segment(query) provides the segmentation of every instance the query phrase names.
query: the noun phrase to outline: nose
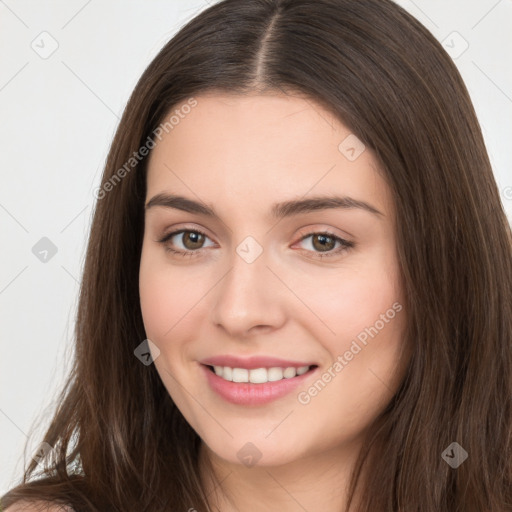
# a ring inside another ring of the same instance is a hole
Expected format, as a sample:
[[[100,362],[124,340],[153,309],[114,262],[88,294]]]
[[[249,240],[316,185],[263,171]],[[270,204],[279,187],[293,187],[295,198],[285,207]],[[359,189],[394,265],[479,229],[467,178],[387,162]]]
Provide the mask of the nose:
[[[230,261],[231,267],[216,287],[216,293],[213,297],[213,306],[211,312],[211,319],[216,326],[222,328],[232,337],[236,339],[242,339],[257,333],[270,332],[282,326],[286,319],[285,309],[286,289],[282,282],[277,278],[274,269],[270,270],[265,250],[255,261],[248,263],[234,250]]]

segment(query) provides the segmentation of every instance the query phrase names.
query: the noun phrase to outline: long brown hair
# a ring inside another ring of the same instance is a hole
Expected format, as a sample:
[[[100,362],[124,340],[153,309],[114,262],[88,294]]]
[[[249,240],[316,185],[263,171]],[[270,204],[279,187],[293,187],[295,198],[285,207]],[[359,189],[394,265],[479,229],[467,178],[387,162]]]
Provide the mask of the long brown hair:
[[[175,106],[210,90],[242,94],[267,90],[297,91],[328,108],[377,155],[394,197],[396,208],[396,241],[408,316],[405,341],[413,350],[401,387],[372,427],[353,474],[351,492],[362,486],[360,511],[455,512],[501,512],[512,508],[512,237],[471,100],[455,65],[434,37],[410,15],[389,0],[224,0],[210,7],[186,24],[158,54],[140,78],[121,119],[102,177],[102,197],[98,196],[88,245],[76,321],[74,365],[44,440],[54,448],[44,459],[44,471],[32,460],[20,485],[2,497],[3,508],[23,498],[68,504],[78,511],[122,511],[209,510],[199,476],[198,453],[201,440],[177,409],[152,365],[142,365],[133,352],[145,337],[138,294],[138,275],[144,225],[147,157],[127,167],[126,162],[141,148]],[[455,441],[468,453],[468,459],[454,469],[442,455]],[[358,478],[366,466],[370,468],[365,479]]]

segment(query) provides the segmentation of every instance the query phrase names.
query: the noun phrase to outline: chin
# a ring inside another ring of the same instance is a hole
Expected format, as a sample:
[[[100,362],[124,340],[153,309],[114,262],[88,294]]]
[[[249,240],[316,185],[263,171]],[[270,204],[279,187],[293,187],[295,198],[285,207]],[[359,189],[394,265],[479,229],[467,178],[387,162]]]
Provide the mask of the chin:
[[[220,459],[225,463],[241,466],[241,468],[266,467],[280,466],[292,463],[303,456],[297,452],[296,445],[283,446],[282,442],[279,442],[279,449],[272,441],[257,439],[251,442],[244,436],[240,438],[231,439],[228,443],[217,440],[213,443],[207,443],[209,452],[213,452],[214,458]]]

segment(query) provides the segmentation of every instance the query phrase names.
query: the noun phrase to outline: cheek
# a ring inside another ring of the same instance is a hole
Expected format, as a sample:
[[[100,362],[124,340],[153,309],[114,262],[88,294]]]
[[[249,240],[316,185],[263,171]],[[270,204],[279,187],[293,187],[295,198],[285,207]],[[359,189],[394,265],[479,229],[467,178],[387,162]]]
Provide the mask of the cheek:
[[[190,286],[190,279],[185,277],[186,273],[165,263],[164,259],[153,251],[143,251],[139,273],[139,290],[141,311],[146,335],[159,349],[161,354],[154,362],[156,368],[164,385],[180,409],[184,411],[189,409],[189,405],[183,395],[177,382],[181,382],[186,376],[186,370],[190,357],[187,341],[193,337],[197,327],[197,322],[194,318],[195,311],[198,307],[199,298],[205,294],[195,286]]]
[[[342,416],[347,414],[351,422],[363,424],[373,416],[380,406],[391,398],[391,392],[396,386],[396,379],[400,379],[400,369],[397,365],[404,348],[402,340],[405,322],[405,310],[399,284],[399,269],[391,251],[380,252],[359,267],[344,268],[328,276],[324,275],[308,282],[308,286],[303,291],[308,298],[308,305],[320,321],[303,320],[303,326],[313,332],[328,354],[324,376],[319,384],[306,395],[304,402],[311,398],[312,406],[319,413],[333,408]]]
[[[336,333],[332,336],[321,324],[316,330],[317,336],[328,353],[328,361],[316,380],[308,388],[300,389],[297,398],[308,426],[314,431],[320,418],[330,418],[323,423],[322,434],[326,444],[339,437],[339,425],[344,425],[346,435],[355,437],[370,424],[390,401],[401,379],[401,370],[398,364],[404,348],[402,340],[405,312],[392,280],[381,274],[368,276],[364,279],[346,281],[343,290],[324,297],[323,321]]]
[[[139,274],[139,288],[141,311],[146,332],[149,339],[159,339],[165,331],[171,327],[168,316],[170,312],[174,311],[174,303],[176,302],[175,291],[176,288],[168,286],[167,279],[163,276],[160,268],[155,263],[148,253],[143,249]]]
[[[168,339],[186,324],[191,311],[194,305],[199,303],[201,297],[206,293],[204,281],[198,274],[196,277],[178,266],[169,265],[164,253],[154,249],[150,250],[143,248],[139,274],[139,287],[141,311],[147,336],[161,342]]]
[[[396,310],[392,308],[395,303],[402,304],[398,281],[398,274],[391,264],[387,269],[380,264],[372,266],[368,265],[362,269],[353,268],[343,269],[335,273],[320,275],[315,279],[308,280],[307,285],[301,292],[302,296],[307,297],[307,305],[321,322],[317,321],[318,327],[315,331],[319,339],[327,341],[329,352],[338,352],[348,349],[345,345],[378,321],[378,328],[382,327],[381,315],[385,316],[385,320],[392,320],[396,315]]]

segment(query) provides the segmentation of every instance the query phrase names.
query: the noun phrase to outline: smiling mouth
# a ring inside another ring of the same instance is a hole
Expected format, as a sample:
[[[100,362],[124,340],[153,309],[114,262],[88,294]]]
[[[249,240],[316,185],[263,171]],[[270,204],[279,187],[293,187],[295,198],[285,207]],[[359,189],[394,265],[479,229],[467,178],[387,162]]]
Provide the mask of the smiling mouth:
[[[205,365],[212,373],[226,381],[236,383],[260,384],[276,382],[292,379],[310,372],[317,368],[317,365],[304,366],[300,367],[278,367],[250,369]]]

